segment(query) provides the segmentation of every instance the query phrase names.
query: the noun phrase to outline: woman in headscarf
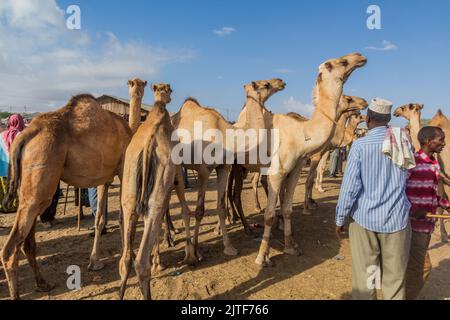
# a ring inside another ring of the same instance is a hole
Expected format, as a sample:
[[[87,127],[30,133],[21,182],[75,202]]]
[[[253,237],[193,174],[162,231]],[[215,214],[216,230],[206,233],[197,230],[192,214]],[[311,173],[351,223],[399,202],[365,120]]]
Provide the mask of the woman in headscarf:
[[[16,198],[12,203],[9,208],[4,208],[2,203],[4,195],[6,191],[7,185],[8,168],[9,164],[9,152],[12,144],[15,139],[25,128],[25,123],[23,117],[19,114],[15,114],[10,116],[7,123],[7,129],[1,133],[0,142],[0,207],[0,211],[5,212],[12,212],[16,211],[18,203]]]

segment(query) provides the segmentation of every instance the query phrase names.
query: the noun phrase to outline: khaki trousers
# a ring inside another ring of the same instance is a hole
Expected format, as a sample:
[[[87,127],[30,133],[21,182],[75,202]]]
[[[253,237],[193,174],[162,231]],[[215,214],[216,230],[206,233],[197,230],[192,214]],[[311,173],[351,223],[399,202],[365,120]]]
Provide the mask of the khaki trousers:
[[[413,300],[417,298],[423,288],[426,281],[430,274],[432,267],[431,261],[428,250],[431,239],[431,234],[424,233],[412,232],[411,247],[406,279],[406,298],[409,300]]]
[[[411,235],[411,228],[409,224],[406,229],[392,234],[378,233],[367,230],[360,226],[356,222],[352,221],[349,228],[349,233],[352,257],[352,296],[354,300],[376,300],[377,296],[376,289],[381,289],[385,300],[403,300],[406,298],[405,287],[405,280],[407,267],[409,258]]]

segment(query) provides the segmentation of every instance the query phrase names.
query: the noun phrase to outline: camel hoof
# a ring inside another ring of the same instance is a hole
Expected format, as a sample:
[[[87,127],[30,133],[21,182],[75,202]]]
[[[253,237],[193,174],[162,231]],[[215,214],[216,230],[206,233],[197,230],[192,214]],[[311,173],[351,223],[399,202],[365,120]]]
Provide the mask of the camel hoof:
[[[94,261],[89,264],[88,269],[90,271],[97,271],[102,270],[105,266],[102,262],[98,261]]]
[[[260,208],[256,208],[254,209],[255,213],[260,214],[264,212],[264,210]]]
[[[320,193],[325,193],[325,190],[322,188],[320,188],[316,190]]]
[[[284,249],[284,253],[288,254],[289,255],[296,256],[300,256],[301,254],[301,250],[299,248],[291,247],[290,248],[286,248]]]
[[[197,250],[196,255],[198,262],[204,261],[202,260],[204,259],[202,255],[199,251],[200,250]]]
[[[264,257],[262,258],[258,256],[255,262],[260,268],[264,268],[273,267],[274,265],[274,263],[268,257],[264,258]]]
[[[51,284],[44,281],[44,282],[40,283],[42,284],[37,285],[36,290],[38,292],[44,292],[44,293],[52,291],[56,286],[55,284]]]
[[[238,251],[238,250],[231,246],[227,247],[224,250],[225,255],[230,256],[237,256],[239,252]]]
[[[189,256],[185,256],[185,258],[183,260],[183,264],[190,266],[193,266],[200,262],[199,261],[198,259],[195,255],[191,255]]]
[[[152,267],[151,272],[155,274],[156,273],[158,273],[164,271],[168,267],[161,263],[158,264],[154,264]]]

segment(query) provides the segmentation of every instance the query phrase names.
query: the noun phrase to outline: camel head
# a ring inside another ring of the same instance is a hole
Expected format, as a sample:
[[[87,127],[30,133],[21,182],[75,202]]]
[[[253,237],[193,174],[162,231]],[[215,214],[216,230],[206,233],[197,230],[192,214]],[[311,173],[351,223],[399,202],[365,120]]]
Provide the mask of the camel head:
[[[348,126],[355,128],[361,123],[365,121],[365,116],[364,116],[358,111],[354,111],[350,114]]]
[[[359,97],[353,96],[342,95],[339,103],[338,110],[338,114],[341,114],[346,112],[355,111],[360,111],[365,109],[369,106],[368,105],[367,101],[364,99]]]
[[[152,87],[153,92],[154,90],[154,97],[155,101],[160,101],[168,105],[171,101],[171,96],[172,90],[170,84],[160,83],[157,84],[153,84]]]
[[[286,84],[283,80],[279,79],[272,79],[270,80],[264,80],[254,81],[244,86],[247,96],[256,100],[262,105],[274,94],[285,89]]]
[[[147,85],[147,81],[144,81],[138,78],[134,78],[134,79],[128,81],[129,94],[131,98],[143,98],[144,94],[144,90],[146,85]]]
[[[423,104],[412,103],[400,107],[395,110],[394,115],[394,116],[399,117],[403,117],[406,119],[410,121],[412,119],[413,115],[418,115],[419,119],[420,119],[421,110],[422,110],[424,106]]]
[[[322,84],[325,83],[334,86],[337,84],[342,85],[344,84],[355,69],[362,67],[367,63],[367,58],[359,53],[352,53],[337,59],[332,59],[327,61],[319,66],[318,84]]]

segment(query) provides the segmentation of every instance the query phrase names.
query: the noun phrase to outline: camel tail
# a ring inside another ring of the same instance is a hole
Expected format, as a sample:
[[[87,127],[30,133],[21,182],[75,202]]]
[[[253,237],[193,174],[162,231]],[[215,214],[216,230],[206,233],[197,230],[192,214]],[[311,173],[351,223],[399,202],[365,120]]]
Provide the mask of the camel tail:
[[[10,149],[10,161],[8,171],[8,186],[3,201],[3,206],[8,207],[15,194],[16,194],[19,187],[21,175],[21,165],[22,153],[25,146],[28,142],[38,134],[39,129],[35,129],[27,128],[16,138]]]
[[[156,161],[156,127],[154,131],[145,142],[143,150],[140,156],[138,161],[137,176],[137,200],[136,202],[137,206],[136,210],[139,215],[143,215],[147,213],[148,209],[148,202],[151,194],[153,190],[155,181]]]

